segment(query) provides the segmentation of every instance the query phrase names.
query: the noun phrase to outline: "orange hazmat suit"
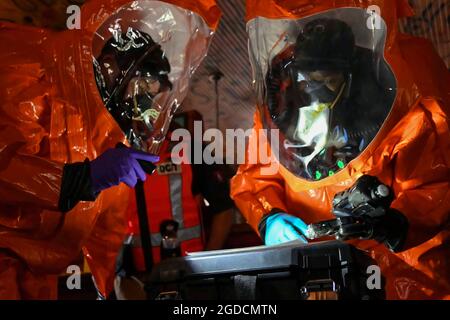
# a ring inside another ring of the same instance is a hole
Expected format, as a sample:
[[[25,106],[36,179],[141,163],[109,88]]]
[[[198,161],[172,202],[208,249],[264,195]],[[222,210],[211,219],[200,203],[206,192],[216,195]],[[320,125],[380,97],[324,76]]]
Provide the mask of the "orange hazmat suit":
[[[93,63],[93,38],[103,22],[123,6],[133,4],[131,0],[112,0],[108,1],[89,1],[81,8],[81,29],[58,32],[49,30],[0,22],[0,91],[0,129],[0,298],[55,299],[57,276],[83,252],[95,279],[99,291],[104,297],[111,291],[114,277],[115,259],[124,237],[126,226],[125,214],[131,189],[122,184],[104,191],[98,196],[95,202],[81,202],[65,215],[57,209],[64,164],[94,159],[109,148],[114,148],[118,142],[125,142],[125,135],[104,106],[95,82]],[[199,16],[211,33],[217,26],[220,13],[213,0],[169,0],[165,3]],[[194,52],[201,59],[206,53],[207,44]],[[187,61],[185,67],[190,68],[191,61]]]
[[[395,76],[396,84],[396,95],[391,109],[382,126],[370,144],[355,158],[334,174],[316,181],[296,176],[282,162],[277,173],[266,175],[260,171],[273,164],[250,163],[247,159],[263,150],[270,149],[270,143],[255,134],[250,138],[246,164],[241,165],[231,184],[231,195],[250,225],[257,231],[260,220],[275,207],[298,217],[307,223],[314,223],[335,218],[331,212],[333,195],[347,189],[362,175],[375,176],[394,190],[395,198],[392,207],[405,215],[410,223],[404,251],[394,254],[383,245],[371,240],[351,240],[360,249],[366,250],[376,259],[386,280],[387,299],[450,299],[450,230],[449,226],[450,200],[450,130],[449,126],[450,98],[450,77],[447,69],[427,41],[398,33],[398,18],[412,14],[407,1],[375,0],[354,1],[348,0],[336,1],[328,0],[320,1],[248,0],[247,5],[248,27],[259,23],[258,18],[267,25],[281,19],[300,21],[306,17],[343,8],[358,8],[364,11],[371,6],[377,6],[387,30],[383,56]],[[261,43],[265,33],[258,34],[258,25],[250,36],[250,48],[253,52],[255,73],[265,76],[265,72],[258,69],[260,51],[255,43]],[[264,100],[260,98],[254,120],[254,129],[263,129],[267,106]]]

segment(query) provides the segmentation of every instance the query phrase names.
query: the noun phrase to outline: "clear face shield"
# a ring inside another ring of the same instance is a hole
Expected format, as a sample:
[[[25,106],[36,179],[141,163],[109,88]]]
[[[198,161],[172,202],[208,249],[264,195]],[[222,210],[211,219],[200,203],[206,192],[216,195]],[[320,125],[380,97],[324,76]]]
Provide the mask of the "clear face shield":
[[[179,7],[159,1],[132,1],[127,5],[121,7],[115,14],[108,18],[95,34],[93,42],[94,64],[97,86],[105,106],[120,126],[132,146],[137,149],[157,154],[166,134],[173,115],[187,94],[190,78],[206,54],[212,34],[206,23],[199,15]]]
[[[250,50],[260,111],[264,128],[271,130],[279,130],[280,141],[271,142],[272,135],[268,135],[269,141],[281,164],[297,176],[309,180],[321,180],[345,168],[348,163],[359,156],[374,139],[388,115],[395,99],[396,91],[396,80],[383,55],[386,32],[385,23],[381,29],[370,29],[367,25],[367,21],[370,17],[365,10],[354,8],[342,8],[328,11],[298,20],[279,20],[256,18],[247,24],[250,40]]]

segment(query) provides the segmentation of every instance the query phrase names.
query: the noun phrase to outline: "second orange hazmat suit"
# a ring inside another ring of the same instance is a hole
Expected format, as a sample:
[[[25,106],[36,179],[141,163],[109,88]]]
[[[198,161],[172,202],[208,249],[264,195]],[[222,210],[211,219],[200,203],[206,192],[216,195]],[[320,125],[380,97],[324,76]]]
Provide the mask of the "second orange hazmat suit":
[[[399,34],[397,25],[399,18],[411,14],[408,4],[404,0],[320,1],[247,0],[247,19],[249,23],[260,18],[301,20],[306,17],[338,8],[360,8],[364,10],[373,5],[377,5],[387,26],[386,43],[383,56],[395,75],[397,91],[392,108],[382,127],[370,145],[356,158],[335,174],[317,181],[304,179],[290,172],[284,165],[280,165],[278,173],[265,175],[260,171],[271,164],[251,163],[247,160],[262,150],[270,149],[269,143],[255,134],[250,138],[246,164],[242,165],[232,181],[232,197],[250,225],[257,231],[261,218],[275,208],[280,209],[309,223],[332,219],[331,204],[335,194],[349,188],[363,174],[375,176],[394,190],[395,198],[392,207],[403,213],[409,221],[409,230],[404,251],[394,254],[383,245],[373,241],[351,241],[359,248],[366,250],[377,260],[387,281],[386,287],[388,299],[450,299],[450,231],[449,224],[450,202],[450,137],[449,118],[450,76],[443,63],[425,40]],[[255,129],[263,129],[263,115],[267,107],[261,98],[255,116]],[[256,70],[256,77],[264,80],[265,73],[258,69],[258,52],[253,51],[253,65]],[[260,38],[250,39],[251,50],[264,42],[265,34],[261,33]],[[258,37],[258,26],[252,30]],[[268,26],[271,21],[262,19]],[[270,47],[265,49],[270,53]]]
[[[100,293],[105,296],[111,291],[117,252],[122,243],[126,226],[124,214],[131,189],[122,184],[102,192],[94,202],[81,202],[65,215],[57,210],[64,164],[94,159],[108,149],[125,140],[125,135],[104,106],[96,85],[93,66],[93,38],[102,23],[123,6],[133,4],[131,0],[111,0],[107,1],[88,1],[83,7],[81,13],[82,26],[80,30],[54,31],[5,23],[0,23],[0,112],[0,299],[43,299],[56,298],[57,275],[65,271],[83,249]],[[172,4],[202,18],[210,36],[217,25],[220,13],[213,0],[167,0],[167,4]],[[186,58],[187,74],[194,70],[205,54],[208,41],[206,37],[202,49],[194,52]],[[198,30],[186,30],[193,38],[200,39]]]

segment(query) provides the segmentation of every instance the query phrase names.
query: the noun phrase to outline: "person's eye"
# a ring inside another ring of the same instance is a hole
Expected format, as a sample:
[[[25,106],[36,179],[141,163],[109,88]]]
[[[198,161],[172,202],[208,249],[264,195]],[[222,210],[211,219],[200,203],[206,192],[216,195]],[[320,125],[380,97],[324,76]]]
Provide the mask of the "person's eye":
[[[153,78],[149,79],[146,79],[147,84],[151,85],[156,83],[158,80],[156,79],[151,79]]]
[[[306,81],[304,80],[299,83],[299,87],[302,91],[303,90],[309,87],[309,83]]]

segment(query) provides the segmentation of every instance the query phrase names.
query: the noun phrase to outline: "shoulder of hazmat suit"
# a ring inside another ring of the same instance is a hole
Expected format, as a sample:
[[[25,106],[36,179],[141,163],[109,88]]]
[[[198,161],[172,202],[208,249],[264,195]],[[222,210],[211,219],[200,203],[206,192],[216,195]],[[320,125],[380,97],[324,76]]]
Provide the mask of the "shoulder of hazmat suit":
[[[0,91],[0,129],[0,267],[0,298],[56,298],[56,275],[61,274],[83,251],[93,275],[100,294],[106,296],[112,288],[116,254],[122,242],[126,227],[124,213],[126,209],[130,189],[123,184],[101,192],[95,202],[79,202],[72,210],[63,214],[58,207],[64,165],[94,159],[110,148],[114,148],[118,142],[127,142],[124,133],[106,108],[97,88],[93,64],[93,42],[97,31],[106,20],[115,14],[135,10],[142,16],[147,12],[140,7],[145,1],[114,0],[110,1],[89,1],[83,7],[81,13],[81,30],[70,30],[59,32],[7,23],[0,23]],[[190,45],[189,38],[205,42],[184,59],[186,71],[181,67],[178,71],[188,79],[205,54],[209,37],[217,25],[220,13],[213,0],[170,0],[150,2],[161,11],[174,12],[203,24],[208,36],[203,38],[188,28],[180,29],[186,36],[185,48],[181,46],[172,50],[169,54],[185,49]],[[119,10],[125,6],[131,6],[133,10]],[[164,22],[149,21],[155,25]],[[169,37],[172,30],[166,30]],[[193,23],[190,28],[198,26]]]
[[[247,28],[250,34],[250,53],[255,71],[255,78],[266,82],[265,71],[275,73],[268,67],[262,71],[258,66],[265,66],[263,55],[254,44],[257,39],[262,43],[264,26],[275,21],[279,20],[278,26],[288,25],[292,21],[342,7],[359,7],[364,11],[370,6],[378,6],[387,28],[384,56],[396,79],[396,94],[389,112],[371,143],[351,161],[340,165],[337,170],[324,177],[322,172],[318,171],[310,179],[303,175],[304,171],[295,172],[295,167],[290,167],[282,147],[279,156],[271,155],[271,137],[254,131],[248,145],[246,163],[240,167],[231,184],[231,195],[250,225],[257,231],[261,219],[275,207],[298,217],[307,223],[313,223],[334,218],[331,208],[334,195],[349,188],[362,175],[375,176],[394,190],[395,198],[391,206],[406,216],[409,222],[409,229],[404,251],[394,254],[384,246],[372,240],[351,240],[358,247],[368,250],[377,261],[387,281],[386,285],[387,297],[391,299],[450,299],[449,224],[450,202],[450,142],[449,109],[450,77],[448,71],[427,41],[398,33],[397,24],[399,18],[411,13],[406,1],[361,1],[358,5],[353,1],[341,1],[335,6],[336,1],[303,1],[299,2],[270,0],[260,1],[247,1]],[[264,104],[269,103],[259,96],[258,107],[254,120],[254,129],[267,129]],[[273,57],[272,49],[280,45],[275,39],[261,45],[267,47],[266,56]],[[251,161],[255,154],[260,155],[265,153],[280,161]],[[257,92],[263,92],[262,86],[256,80]],[[308,138],[304,134],[303,141]]]

